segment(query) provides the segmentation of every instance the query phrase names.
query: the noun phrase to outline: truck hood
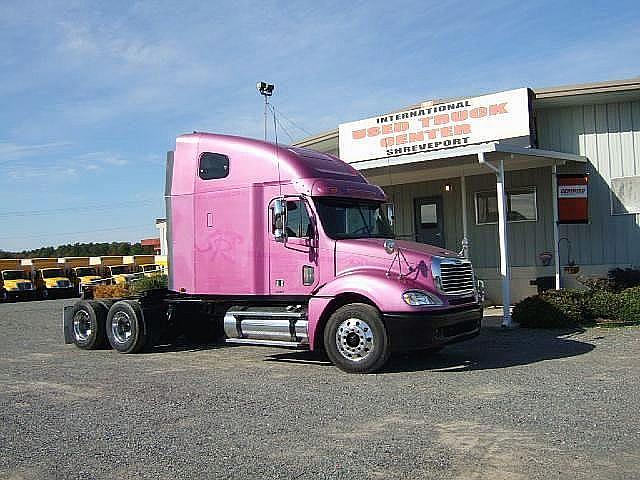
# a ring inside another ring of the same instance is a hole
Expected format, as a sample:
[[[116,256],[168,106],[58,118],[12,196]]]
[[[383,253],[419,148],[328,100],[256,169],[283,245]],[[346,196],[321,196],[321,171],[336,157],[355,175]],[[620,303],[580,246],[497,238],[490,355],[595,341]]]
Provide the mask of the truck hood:
[[[26,279],[17,279],[15,280],[4,280],[3,283],[5,289],[8,290],[12,290],[19,289],[19,285],[23,284],[27,284],[31,285],[31,281]]]
[[[50,278],[46,278],[44,279],[44,283],[47,288],[53,287],[57,287],[59,281],[62,281],[66,283],[70,286],[71,284],[70,280],[68,278],[64,277],[52,277]]]
[[[402,274],[415,281],[425,288],[434,289],[433,279],[431,275],[431,261],[433,256],[460,258],[456,253],[442,248],[420,243],[399,240],[395,240],[396,245],[404,256],[406,261],[395,253],[389,255],[384,248],[385,239],[377,238],[368,238],[364,239],[348,239],[336,241],[336,274],[338,275],[365,268],[369,268],[388,270],[396,276]]]
[[[101,278],[100,276],[90,275],[88,276],[82,276],[77,278],[80,280],[80,283],[85,284],[90,283],[97,280],[100,280]]]

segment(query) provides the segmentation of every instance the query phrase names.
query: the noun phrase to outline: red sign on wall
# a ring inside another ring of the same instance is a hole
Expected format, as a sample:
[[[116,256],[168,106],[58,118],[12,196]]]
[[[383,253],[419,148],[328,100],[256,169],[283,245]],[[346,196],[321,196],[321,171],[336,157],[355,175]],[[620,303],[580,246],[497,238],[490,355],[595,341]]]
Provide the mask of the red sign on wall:
[[[558,175],[558,190],[557,195],[559,223],[569,224],[582,223],[588,223],[588,176],[584,175]]]

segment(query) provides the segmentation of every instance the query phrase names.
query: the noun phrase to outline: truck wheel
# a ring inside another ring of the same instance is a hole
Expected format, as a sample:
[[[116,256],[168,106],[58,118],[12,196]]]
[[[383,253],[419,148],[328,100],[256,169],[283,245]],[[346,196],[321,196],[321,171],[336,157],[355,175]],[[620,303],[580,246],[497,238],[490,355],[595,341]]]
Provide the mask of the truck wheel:
[[[43,288],[41,292],[41,295],[42,299],[46,299],[45,300],[49,298],[49,292],[47,288]]]
[[[85,349],[95,349],[104,347],[106,344],[106,338],[105,325],[108,311],[104,306],[97,302],[87,301],[79,301],[73,307],[72,320],[74,344],[80,348]]]
[[[5,289],[0,292],[0,302],[8,302],[9,299],[8,294]]]
[[[109,310],[106,325],[106,331],[109,342],[114,349],[121,353],[138,353],[147,347],[151,337],[149,327],[145,322],[142,310],[136,301],[120,300],[113,304]]]
[[[389,339],[383,322],[377,309],[371,305],[359,303],[353,303],[339,308],[330,317],[324,331],[324,346],[329,359],[341,370],[351,373],[370,373],[380,369],[388,360],[390,353]]]

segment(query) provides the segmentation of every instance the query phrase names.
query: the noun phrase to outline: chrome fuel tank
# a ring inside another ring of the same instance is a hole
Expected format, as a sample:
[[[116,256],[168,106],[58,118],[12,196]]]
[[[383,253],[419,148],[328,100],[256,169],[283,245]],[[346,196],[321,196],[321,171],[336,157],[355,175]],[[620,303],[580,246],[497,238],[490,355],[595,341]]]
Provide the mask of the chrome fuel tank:
[[[273,310],[240,310],[231,309],[224,315],[224,327],[225,335],[230,339],[264,340],[284,342],[294,342],[298,344],[308,344],[307,321],[306,312],[288,311],[283,309]]]

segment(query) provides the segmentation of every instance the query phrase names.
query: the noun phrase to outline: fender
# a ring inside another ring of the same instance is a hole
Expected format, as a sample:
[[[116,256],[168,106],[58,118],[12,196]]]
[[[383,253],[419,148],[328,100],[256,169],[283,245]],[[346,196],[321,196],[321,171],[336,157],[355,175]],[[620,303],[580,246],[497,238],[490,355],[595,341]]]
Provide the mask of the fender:
[[[415,311],[415,307],[411,307],[403,301],[402,294],[406,291],[412,289],[424,290],[424,286],[406,277],[399,277],[396,273],[388,276],[386,269],[370,268],[358,268],[344,272],[329,282],[320,287],[310,300],[308,307],[308,332],[310,349],[314,350],[316,330],[322,326],[321,322],[332,301],[338,296],[348,294],[355,294],[366,298],[382,312],[406,312]]]

